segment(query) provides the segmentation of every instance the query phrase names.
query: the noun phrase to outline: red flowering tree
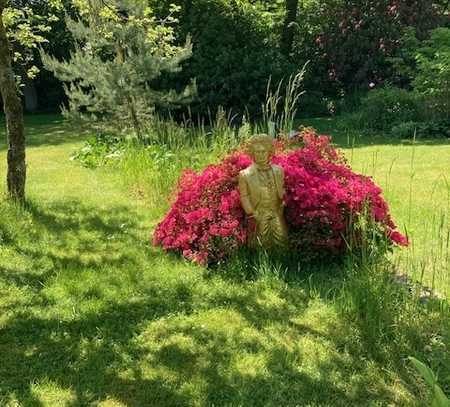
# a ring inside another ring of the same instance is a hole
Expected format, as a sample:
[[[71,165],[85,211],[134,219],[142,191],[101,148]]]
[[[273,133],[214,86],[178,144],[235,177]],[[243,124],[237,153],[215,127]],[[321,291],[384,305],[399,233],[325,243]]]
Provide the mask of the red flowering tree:
[[[285,174],[285,214],[289,229],[292,248],[304,255],[314,256],[323,253],[344,253],[348,248],[349,236],[354,236],[355,227],[363,215],[370,218],[370,227],[386,237],[388,244],[407,245],[407,239],[398,232],[390,216],[387,204],[381,196],[381,189],[368,177],[354,173],[347,164],[343,156],[330,145],[330,136],[318,136],[314,131],[305,131],[298,139],[285,144],[284,149],[279,146],[271,161],[283,167]],[[245,244],[254,225],[247,221],[240,202],[237,180],[238,173],[251,164],[251,159],[243,151],[237,151],[225,158],[220,164],[208,166],[200,174],[187,169],[179,180],[176,198],[170,210],[154,232],[153,242],[167,250],[178,252],[187,258],[202,264],[214,262],[231,254]],[[292,148],[296,142],[300,142],[302,147]]]
[[[336,88],[350,89],[361,86],[368,90],[369,83],[383,82],[391,76],[391,65],[389,61],[401,44],[400,40],[408,27],[413,27],[418,38],[427,38],[429,30],[436,27],[445,20],[449,2],[443,1],[417,0],[406,1],[398,0],[375,0],[362,2],[358,0],[327,0],[320,2],[319,6],[314,2],[304,2],[300,5],[299,20],[299,33],[297,37],[296,53],[300,57],[306,53],[306,58],[311,60],[310,66],[322,89]]]

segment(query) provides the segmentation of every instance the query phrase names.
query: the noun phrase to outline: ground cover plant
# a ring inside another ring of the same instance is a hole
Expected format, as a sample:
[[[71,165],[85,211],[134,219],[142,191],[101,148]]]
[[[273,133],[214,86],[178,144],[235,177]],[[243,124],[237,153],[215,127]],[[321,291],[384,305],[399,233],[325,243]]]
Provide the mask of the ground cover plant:
[[[401,231],[407,232],[412,244],[384,262],[354,261],[338,266],[319,264],[295,268],[264,256],[244,263],[231,260],[222,269],[209,271],[148,245],[149,231],[171,207],[166,198],[186,166],[198,170],[219,161],[226,149],[224,144],[182,144],[179,138],[170,148],[156,145],[130,147],[116,163],[94,169],[86,168],[69,157],[83,146],[83,135],[63,124],[61,120],[35,117],[27,123],[30,136],[28,205],[22,209],[0,201],[0,406],[57,406],[228,405],[345,406],[387,405],[426,406],[433,394],[408,360],[411,355],[436,371],[439,386],[449,395],[449,313],[447,302],[432,300],[421,303],[418,294],[393,283],[392,264],[425,282],[449,297],[448,250],[445,239],[448,226],[448,143],[437,140],[413,144],[379,137],[359,137],[348,129],[337,131],[334,140],[343,149],[353,169],[372,177],[382,188]],[[324,134],[340,127],[334,118],[308,121]],[[210,130],[225,137],[233,145],[232,135],[223,128]],[[0,174],[5,172],[5,160],[0,160]],[[5,155],[5,147],[0,145],[0,157]]]

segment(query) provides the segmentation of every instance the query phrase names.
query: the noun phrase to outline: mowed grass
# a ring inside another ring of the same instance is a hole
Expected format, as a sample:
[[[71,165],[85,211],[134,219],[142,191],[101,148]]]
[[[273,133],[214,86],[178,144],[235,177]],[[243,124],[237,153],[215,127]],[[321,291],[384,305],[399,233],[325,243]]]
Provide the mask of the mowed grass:
[[[446,392],[450,390],[448,309],[441,303],[418,304],[410,295],[392,283],[386,274],[363,270],[356,276],[338,267],[314,266],[291,273],[263,258],[250,277],[240,274],[238,265],[210,272],[152,247],[149,242],[151,232],[167,206],[164,196],[151,196],[149,185],[135,185],[136,173],[129,183],[113,168],[89,170],[68,159],[71,153],[82,145],[83,136],[54,118],[50,124],[39,118],[27,126],[33,134],[28,152],[28,206],[22,210],[0,201],[0,406],[314,406],[426,406],[429,400],[427,388],[405,358],[413,354],[439,372],[440,383]],[[422,178],[418,166],[433,176],[439,172],[431,158],[443,165],[443,175],[450,170],[448,143],[415,146],[414,191],[409,205],[411,146],[379,144],[349,150],[355,169],[370,173],[375,168],[375,178],[385,189],[398,225],[407,226],[412,240],[425,241],[429,234],[421,225],[430,222],[446,187],[432,177]],[[5,148],[0,145],[0,178],[5,179]],[[419,242],[415,255],[424,260],[431,250]],[[435,235],[429,247],[439,244]],[[371,167],[375,150],[377,157],[376,165]],[[177,163],[174,172],[184,165]],[[449,288],[440,284],[441,292]]]

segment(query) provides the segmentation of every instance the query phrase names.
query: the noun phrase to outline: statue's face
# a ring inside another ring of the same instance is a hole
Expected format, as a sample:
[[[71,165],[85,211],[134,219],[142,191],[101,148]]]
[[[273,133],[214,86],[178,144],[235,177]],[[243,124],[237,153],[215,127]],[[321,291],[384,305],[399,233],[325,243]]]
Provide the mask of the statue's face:
[[[261,165],[267,165],[269,161],[269,156],[270,154],[268,150],[264,145],[260,144],[257,144],[253,146],[253,157],[256,164]]]

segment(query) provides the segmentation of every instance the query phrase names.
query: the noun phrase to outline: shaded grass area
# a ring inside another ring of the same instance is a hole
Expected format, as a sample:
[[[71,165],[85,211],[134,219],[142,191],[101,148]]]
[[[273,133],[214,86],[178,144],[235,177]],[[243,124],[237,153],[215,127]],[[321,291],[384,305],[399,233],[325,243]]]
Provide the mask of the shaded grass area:
[[[76,201],[47,206],[34,204],[23,213],[1,213],[11,219],[18,215],[12,231],[2,222],[2,234],[8,243],[2,257],[0,278],[2,290],[0,345],[2,352],[0,399],[3,405],[88,405],[92,404],[137,406],[148,405],[354,405],[381,404],[418,405],[415,398],[424,391],[394,352],[404,356],[412,352],[430,360],[442,371],[446,357],[442,342],[435,340],[442,329],[438,311],[422,312],[399,291],[395,291],[398,315],[381,320],[373,332],[374,321],[364,325],[370,309],[359,308],[360,316],[350,309],[351,319],[339,308],[337,298],[359,301],[353,291],[344,296],[346,274],[339,270],[308,270],[298,275],[281,275],[268,265],[265,273],[261,270],[251,279],[235,278],[233,272],[223,275],[213,272],[206,274],[200,269],[144,245],[140,239],[139,214],[125,207],[114,206],[104,212]],[[365,287],[364,300],[377,305],[383,288]],[[416,321],[401,321],[406,316],[403,306],[413,306]],[[378,306],[395,305],[394,300]],[[430,347],[426,353],[420,349],[425,345]],[[401,325],[392,330],[391,324]]]
[[[0,207],[0,405],[9,406],[243,406],[381,406],[385,405],[426,406],[428,399],[427,390],[404,358],[413,354],[438,371],[442,386],[449,392],[449,321],[442,303],[419,304],[399,287],[395,286],[384,271],[362,270],[356,275],[339,266],[320,266],[288,271],[281,265],[263,258],[250,265],[251,275],[243,273],[232,261],[222,269],[207,271],[151,247],[148,243],[150,231],[162,214],[163,201],[147,201],[146,195],[130,194],[110,169],[88,170],[67,159],[79,142],[70,141],[56,145],[36,145],[29,150],[30,200],[25,209],[14,208],[2,201]],[[4,177],[4,154],[0,154],[0,176]],[[170,186],[163,182],[160,191]],[[159,212],[153,207],[160,202]]]
[[[77,132],[77,129],[73,128],[72,131],[68,131],[68,127],[66,123],[64,123],[62,116],[54,114],[56,115],[34,115],[26,117],[26,138],[28,146],[43,146],[63,144],[70,141],[74,142],[74,136]],[[0,151],[6,149],[6,141],[3,136],[0,140]],[[2,129],[5,127],[5,119],[3,115],[0,118],[0,125]],[[1,134],[5,134],[3,130]]]

